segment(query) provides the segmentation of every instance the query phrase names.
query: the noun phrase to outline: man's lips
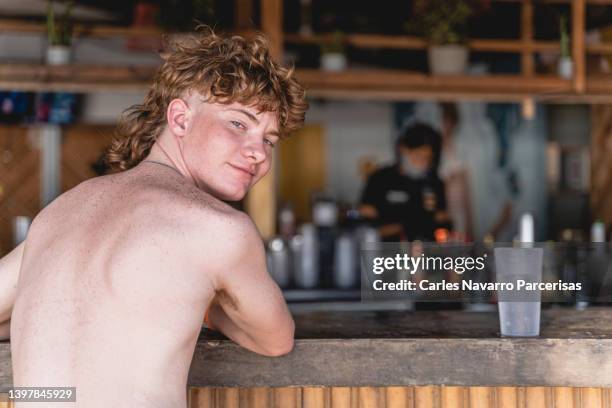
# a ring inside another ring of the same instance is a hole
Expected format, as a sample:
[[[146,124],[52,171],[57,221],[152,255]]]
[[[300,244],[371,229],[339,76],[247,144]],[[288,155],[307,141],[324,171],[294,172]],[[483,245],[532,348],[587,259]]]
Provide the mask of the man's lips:
[[[252,177],[255,175],[255,170],[253,169],[249,169],[248,167],[244,167],[232,164],[228,164],[232,167],[242,172],[243,172],[249,176]]]

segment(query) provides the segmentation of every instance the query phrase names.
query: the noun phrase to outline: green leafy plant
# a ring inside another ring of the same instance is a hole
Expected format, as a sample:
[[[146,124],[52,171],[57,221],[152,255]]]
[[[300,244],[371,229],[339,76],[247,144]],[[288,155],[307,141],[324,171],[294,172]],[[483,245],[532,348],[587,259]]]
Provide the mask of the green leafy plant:
[[[567,58],[571,57],[570,39],[567,21],[567,17],[563,14],[560,18],[560,42],[561,56]]]
[[[406,28],[409,32],[423,36],[432,44],[440,45],[451,44],[460,44],[465,43],[467,35],[467,22],[473,13],[473,5],[467,0],[415,0],[414,7],[414,15],[411,21],[407,23]]]
[[[344,54],[345,50],[345,37],[343,32],[339,31],[334,31],[331,35],[325,36],[320,45],[321,52],[322,54],[335,53],[339,53]]]
[[[58,17],[56,17],[52,1],[48,1],[47,6],[47,29],[49,45],[55,45],[68,46],[71,44],[72,34],[72,24],[70,20],[73,4],[74,6],[74,1],[69,1],[65,3],[63,13]]]

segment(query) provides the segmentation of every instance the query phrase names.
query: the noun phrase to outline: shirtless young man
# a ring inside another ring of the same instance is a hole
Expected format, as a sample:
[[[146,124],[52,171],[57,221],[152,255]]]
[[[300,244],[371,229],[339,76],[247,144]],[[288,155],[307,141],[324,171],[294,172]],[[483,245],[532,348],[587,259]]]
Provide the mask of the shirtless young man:
[[[177,47],[168,55],[143,103],[134,107],[123,118],[107,161],[122,172],[88,180],[59,197],[36,216],[25,242],[0,261],[0,334],[7,338],[10,330],[14,386],[76,386],[76,407],[185,407],[187,373],[206,310],[211,325],[245,348],[267,356],[281,356],[293,348],[294,323],[278,287],[267,274],[263,242],[250,218],[223,202],[239,200],[269,171],[273,148],[280,138],[302,125],[307,107],[303,89],[289,71],[271,60],[265,39],[222,38],[208,31]]]

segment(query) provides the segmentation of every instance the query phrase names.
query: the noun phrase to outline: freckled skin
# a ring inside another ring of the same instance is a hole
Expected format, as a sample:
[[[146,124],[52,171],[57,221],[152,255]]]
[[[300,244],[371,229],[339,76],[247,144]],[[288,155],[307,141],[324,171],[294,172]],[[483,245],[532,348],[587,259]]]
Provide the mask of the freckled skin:
[[[168,124],[144,162],[127,171],[89,180],[60,196],[37,216],[30,229],[22,259],[10,328],[14,386],[76,386],[78,407],[185,407],[187,374],[206,309],[212,303],[216,304],[212,322],[224,334],[250,350],[267,355],[279,355],[289,351],[293,343],[293,322],[280,291],[267,274],[262,242],[250,218],[220,200],[238,200],[269,170],[274,137],[268,138],[268,131],[277,125],[274,115],[237,104],[218,105],[187,98],[168,108]],[[258,120],[256,124],[230,108],[247,109]]]

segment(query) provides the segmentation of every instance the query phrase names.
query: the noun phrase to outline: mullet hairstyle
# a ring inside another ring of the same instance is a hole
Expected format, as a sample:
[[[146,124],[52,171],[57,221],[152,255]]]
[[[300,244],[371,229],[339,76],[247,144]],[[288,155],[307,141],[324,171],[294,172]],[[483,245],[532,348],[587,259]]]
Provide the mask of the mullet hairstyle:
[[[127,109],[121,116],[112,141],[105,155],[104,161],[111,171],[122,171],[134,167],[146,157],[155,142],[166,126],[166,112],[171,101],[196,91],[205,97],[206,101],[227,104],[236,102],[255,107],[260,111],[276,112],[281,136],[286,137],[292,132],[302,127],[308,105],[305,99],[305,88],[295,79],[293,67],[285,68],[273,61],[269,49],[269,44],[265,36],[259,33],[249,40],[239,36],[221,36],[216,34],[209,27],[199,26],[194,35],[170,44],[163,63],[156,73],[154,81],[143,102]]]

